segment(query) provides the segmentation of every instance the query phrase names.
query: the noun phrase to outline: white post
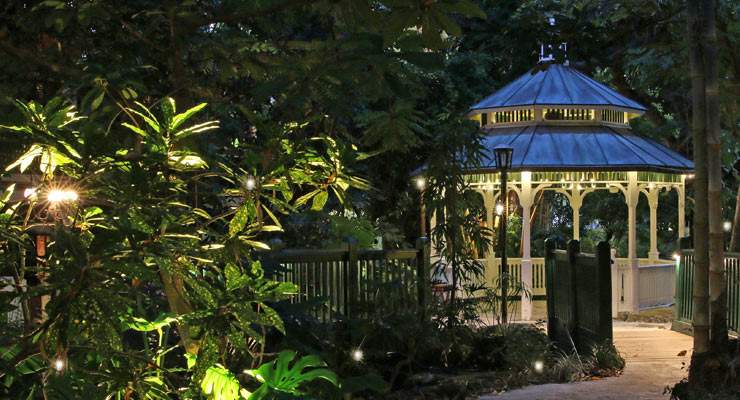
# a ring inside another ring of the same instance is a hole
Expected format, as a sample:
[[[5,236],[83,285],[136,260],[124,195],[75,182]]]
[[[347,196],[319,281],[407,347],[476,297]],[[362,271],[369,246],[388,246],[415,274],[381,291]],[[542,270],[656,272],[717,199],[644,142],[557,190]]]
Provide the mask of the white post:
[[[678,239],[684,238],[686,234],[685,213],[685,175],[682,175],[681,180],[681,184],[677,187],[678,199]]]
[[[580,210],[582,203],[582,198],[578,192],[578,189],[574,189],[573,197],[571,195],[570,204],[574,214],[572,215],[573,221],[573,240],[580,240]]]
[[[628,287],[630,291],[629,295],[625,302],[632,312],[639,312],[639,262],[637,257],[636,236],[636,211],[640,193],[637,182],[637,172],[628,172],[628,182],[626,198],[628,209],[628,262],[630,266],[630,283]]]
[[[520,204],[522,208],[522,248],[521,277],[522,283],[528,292],[532,290],[533,276],[531,254],[531,231],[530,216],[533,200],[531,180],[531,172],[523,171],[521,174],[521,192],[519,198]],[[521,296],[521,319],[526,321],[531,320],[532,314],[532,299],[523,292]]]
[[[650,187],[647,193],[647,197],[650,210],[650,249],[648,255],[649,260],[652,262],[659,260],[659,254],[657,246],[657,214],[659,199],[659,189],[656,187]]]

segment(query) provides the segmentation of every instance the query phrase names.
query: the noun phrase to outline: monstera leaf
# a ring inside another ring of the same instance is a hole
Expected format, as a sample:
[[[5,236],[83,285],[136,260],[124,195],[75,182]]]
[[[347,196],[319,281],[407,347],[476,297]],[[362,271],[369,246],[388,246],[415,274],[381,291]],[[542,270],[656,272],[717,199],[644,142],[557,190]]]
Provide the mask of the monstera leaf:
[[[326,380],[336,386],[338,385],[338,379],[335,373],[326,368],[326,363],[316,356],[312,355],[301,357],[298,361],[293,362],[297,354],[293,351],[282,351],[274,361],[261,365],[258,369],[244,371],[263,384],[255,392],[250,395],[249,400],[257,400],[268,399],[276,396],[285,395],[299,396],[303,394],[300,388],[302,384],[318,379]]]

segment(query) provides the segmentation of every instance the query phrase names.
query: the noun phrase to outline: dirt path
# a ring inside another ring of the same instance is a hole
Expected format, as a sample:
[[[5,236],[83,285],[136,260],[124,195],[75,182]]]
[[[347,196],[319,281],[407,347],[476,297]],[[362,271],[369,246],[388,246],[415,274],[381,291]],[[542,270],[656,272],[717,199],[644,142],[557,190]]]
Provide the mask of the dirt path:
[[[530,386],[499,395],[482,396],[480,400],[559,400],[563,399],[582,400],[640,400],[669,399],[663,392],[666,386],[676,383],[686,375],[684,361],[688,366],[692,342],[691,337],[668,330],[663,327],[649,326],[633,323],[619,323],[615,321],[614,334],[615,344],[627,362],[624,372],[621,376],[594,381],[565,384],[553,384]],[[686,349],[686,356],[677,355]]]

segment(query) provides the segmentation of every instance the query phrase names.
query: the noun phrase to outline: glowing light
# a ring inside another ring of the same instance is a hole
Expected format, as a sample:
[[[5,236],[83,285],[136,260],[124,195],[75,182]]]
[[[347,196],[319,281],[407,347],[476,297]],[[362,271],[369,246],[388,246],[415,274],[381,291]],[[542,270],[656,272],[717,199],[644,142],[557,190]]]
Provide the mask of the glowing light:
[[[426,181],[424,177],[419,177],[415,179],[415,183],[416,187],[418,190],[422,190],[424,189],[426,185]]]
[[[257,183],[254,177],[250,176],[246,179],[245,184],[245,188],[250,191],[255,189],[257,184]]]
[[[732,229],[732,222],[729,221],[725,221],[723,224],[723,228],[725,232],[730,232]]]
[[[53,364],[54,368],[57,372],[61,372],[64,368],[65,367],[65,363],[63,359],[59,358],[58,358],[56,359],[55,359]]]
[[[539,360],[538,360],[534,362],[534,370],[538,373],[542,373],[544,369],[544,365],[543,361]]]
[[[495,211],[498,216],[502,215],[504,211],[504,205],[500,203],[497,203],[495,207]]]
[[[48,192],[47,196],[47,200],[52,203],[67,202],[73,202],[78,200],[79,196],[77,192],[73,190],[52,189]]]
[[[678,253],[674,253],[673,255],[673,259],[676,261],[680,261],[680,255]]]
[[[362,350],[358,348],[359,349],[354,349],[351,353],[351,357],[354,361],[359,363],[360,362],[364,359],[364,354]]]
[[[33,187],[29,188],[26,188],[23,193],[24,198],[26,198],[35,197],[37,193],[37,188]]]

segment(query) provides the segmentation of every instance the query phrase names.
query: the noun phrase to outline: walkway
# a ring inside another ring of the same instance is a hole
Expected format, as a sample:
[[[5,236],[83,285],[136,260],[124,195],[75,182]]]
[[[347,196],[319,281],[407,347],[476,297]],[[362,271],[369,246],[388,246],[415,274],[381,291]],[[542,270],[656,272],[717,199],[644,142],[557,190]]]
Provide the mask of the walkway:
[[[663,392],[666,386],[676,383],[686,375],[685,368],[689,364],[692,342],[691,337],[666,329],[666,325],[614,322],[614,339],[616,345],[626,360],[627,364],[621,376],[594,381],[560,384],[534,385],[499,395],[482,396],[480,400],[559,400],[563,399],[582,400],[640,400],[669,399]],[[681,351],[686,351],[686,355],[678,356]]]

